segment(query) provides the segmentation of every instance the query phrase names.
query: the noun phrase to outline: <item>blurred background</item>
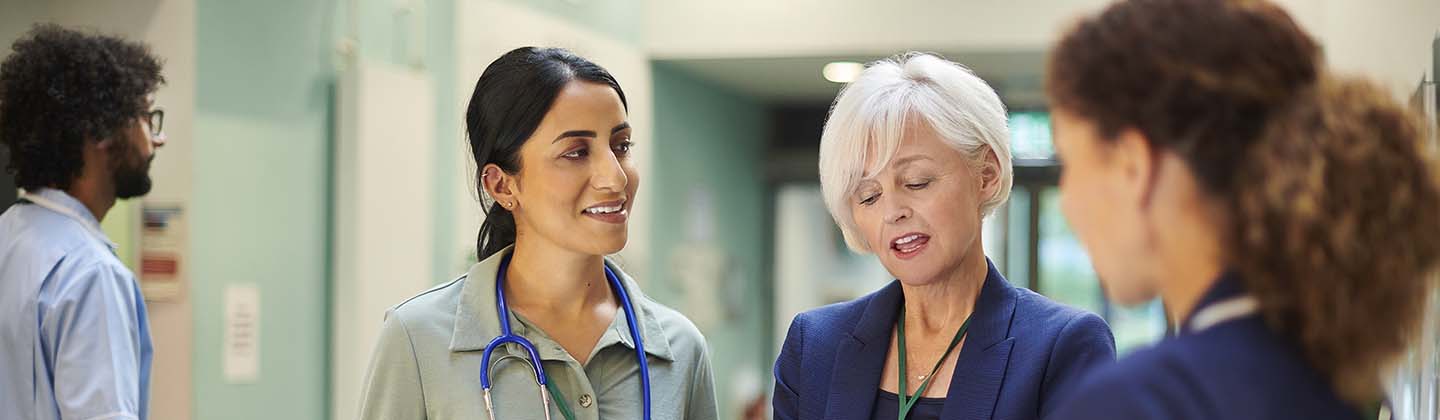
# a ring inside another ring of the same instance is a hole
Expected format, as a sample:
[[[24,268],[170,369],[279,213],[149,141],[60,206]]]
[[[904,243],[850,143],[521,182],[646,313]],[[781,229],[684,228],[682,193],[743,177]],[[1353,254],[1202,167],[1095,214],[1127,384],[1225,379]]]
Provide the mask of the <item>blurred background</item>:
[[[929,1],[925,0],[234,0],[0,1],[0,54],[35,22],[52,22],[144,40],[166,61],[158,103],[166,109],[169,142],[154,163],[155,190],[145,199],[120,203],[104,223],[124,260],[142,277],[156,350],[151,408],[153,419],[354,419],[367,363],[385,309],[434,284],[454,278],[474,262],[474,238],[481,220],[463,129],[463,111],[478,74],[504,51],[527,45],[568,47],[610,69],[628,93],[642,182],[628,246],[617,258],[652,297],[689,315],[709,338],[722,419],[766,417],[771,364],[791,319],[799,311],[869,293],[891,279],[873,257],[850,254],[821,201],[817,170],[818,139],[829,104],[862,63],[909,50],[933,51],[971,67],[998,91],[1010,110],[1016,172],[1011,202],[985,222],[985,250],[1011,282],[1100,314],[1110,322],[1122,353],[1162,338],[1168,325],[1159,303],[1124,309],[1107,303],[1085,253],[1059,213],[1056,166],[1041,81],[1047,47],[1076,15],[1104,7],[1104,0]],[[1280,2],[1322,43],[1333,68],[1374,78],[1434,119],[1440,0],[1289,0]],[[1436,310],[1425,340],[1394,379],[1396,412],[1434,419],[1438,403]],[[0,174],[0,209],[14,201],[14,181]]]

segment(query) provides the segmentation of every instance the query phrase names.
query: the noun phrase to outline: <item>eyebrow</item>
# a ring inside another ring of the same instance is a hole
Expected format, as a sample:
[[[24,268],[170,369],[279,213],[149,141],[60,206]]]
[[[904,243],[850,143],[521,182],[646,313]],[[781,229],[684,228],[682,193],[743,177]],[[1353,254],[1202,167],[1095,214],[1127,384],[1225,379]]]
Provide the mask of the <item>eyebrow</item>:
[[[929,156],[925,155],[911,155],[905,157],[899,158],[893,161],[890,165],[898,169],[909,164],[919,161],[926,160],[932,160]]]
[[[906,165],[919,161],[926,160],[934,160],[926,155],[918,155],[911,155],[892,160],[886,165],[896,168],[897,170],[902,168]],[[867,175],[862,173],[861,178],[862,181],[867,180],[873,180],[876,175],[872,174]]]
[[[569,131],[566,131],[555,138],[552,143],[557,142],[565,138],[580,137],[592,138],[597,137],[597,133],[595,131],[587,130],[573,130]],[[623,122],[611,129],[610,134],[612,135],[631,127],[628,122]]]

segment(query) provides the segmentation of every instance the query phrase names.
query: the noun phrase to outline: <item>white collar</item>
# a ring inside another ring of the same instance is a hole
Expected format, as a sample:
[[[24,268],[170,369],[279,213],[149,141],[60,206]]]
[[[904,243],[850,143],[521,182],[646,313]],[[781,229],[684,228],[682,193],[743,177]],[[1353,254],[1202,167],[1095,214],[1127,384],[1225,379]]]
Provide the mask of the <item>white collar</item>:
[[[1223,323],[1248,317],[1258,312],[1259,305],[1258,299],[1250,295],[1242,295],[1233,297],[1210,304],[1195,312],[1188,321],[1189,328],[1192,333],[1201,331]]]
[[[41,188],[34,192],[22,190],[19,198],[69,218],[77,222],[93,237],[108,247],[115,253],[119,247],[105,235],[97,219],[79,200],[60,190],[51,188]]]

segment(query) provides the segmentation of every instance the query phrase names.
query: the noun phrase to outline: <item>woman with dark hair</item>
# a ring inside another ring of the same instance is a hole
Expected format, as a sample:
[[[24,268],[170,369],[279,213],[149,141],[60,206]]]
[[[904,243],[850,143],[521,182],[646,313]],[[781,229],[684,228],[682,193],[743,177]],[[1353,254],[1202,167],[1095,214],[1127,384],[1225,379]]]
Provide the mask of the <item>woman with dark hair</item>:
[[[629,151],[633,145],[624,92],[607,70],[568,51],[527,47],[513,50],[491,63],[479,78],[466,113],[467,134],[478,171],[479,188],[490,201],[477,243],[479,262],[458,279],[415,296],[388,311],[372,364],[361,414],[364,419],[586,419],[713,419],[717,417],[711,372],[703,336],[686,317],[645,297],[633,280],[605,256],[620,251],[627,242],[627,220],[640,181]]]
[[[1052,107],[1057,150],[1063,159],[1062,207],[1090,254],[1110,296],[1120,303],[1137,303],[1159,295],[1179,334],[1089,376],[1054,413],[1062,419],[1356,419],[1371,416],[1383,397],[1382,376],[1415,337],[1440,253],[1440,195],[1433,148],[1425,144],[1419,121],[1381,90],[1368,83],[1325,74],[1319,46],[1281,8],[1263,1],[1189,0],[1136,0],[1120,2],[1081,22],[1063,37],[1050,57],[1047,88]]]

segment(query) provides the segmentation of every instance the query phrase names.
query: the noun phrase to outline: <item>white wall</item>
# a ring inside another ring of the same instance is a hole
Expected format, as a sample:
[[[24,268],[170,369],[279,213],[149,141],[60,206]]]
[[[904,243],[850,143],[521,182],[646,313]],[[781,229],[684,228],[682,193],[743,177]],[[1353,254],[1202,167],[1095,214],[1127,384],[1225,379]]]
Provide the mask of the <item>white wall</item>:
[[[8,54],[10,45],[34,23],[49,22],[69,27],[86,28],[148,43],[155,54],[164,60],[163,73],[168,82],[157,91],[156,102],[166,109],[165,131],[169,141],[152,164],[151,175],[155,182],[153,190],[143,199],[143,203],[178,203],[188,208],[191,200],[193,113],[195,106],[196,59],[195,46],[195,0],[153,0],[129,2],[90,0],[66,0],[44,2],[0,1],[0,42],[4,46],[0,56]],[[152,372],[150,412],[153,419],[163,420],[189,419],[192,414],[191,362],[193,327],[189,295],[183,293],[177,301],[147,302],[153,343],[155,350]],[[129,206],[113,213],[120,217],[138,217],[134,202],[119,202],[116,208]],[[182,277],[189,270],[185,262],[191,260],[188,254],[181,256]],[[131,243],[124,245],[133,251],[139,244]],[[137,218],[128,223],[138,226]]]
[[[1013,0],[1009,1],[869,0],[740,0],[718,1],[686,0],[646,0],[646,47],[654,57],[664,59],[804,56],[859,54],[889,54],[905,50],[981,51],[1046,49],[1080,14],[1096,12],[1111,2],[1104,0]],[[1399,95],[1409,95],[1422,74],[1430,71],[1430,43],[1440,25],[1440,0],[1276,0],[1321,41],[1334,68],[1344,72],[1358,72],[1386,84]]]
[[[1296,18],[1322,42],[1329,63],[1338,72],[1363,75],[1372,78],[1390,88],[1397,97],[1406,98],[1413,93],[1422,77],[1429,74],[1433,80],[1432,57],[1432,41],[1440,29],[1440,0],[1380,0],[1366,1],[1344,0],[1281,0]]]
[[[382,315],[386,310],[438,281],[432,272],[433,232],[430,218],[435,204],[431,189],[419,187],[433,185],[433,173],[423,170],[399,170],[395,168],[432,168],[434,90],[426,73],[412,69],[350,57],[340,76],[337,125],[335,215],[332,344],[333,419],[358,418],[358,410],[371,352],[355,350],[373,348],[379,337]]]
[[[646,33],[647,47],[654,56],[661,59],[845,55],[850,54],[889,54],[908,49],[959,51],[1032,50],[1042,48],[1058,36],[1077,13],[1095,10],[1109,2],[1104,0],[974,0],[962,1],[930,0],[738,0],[716,1],[690,0],[647,0]]]

